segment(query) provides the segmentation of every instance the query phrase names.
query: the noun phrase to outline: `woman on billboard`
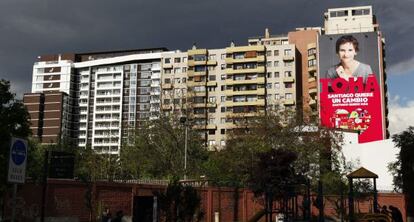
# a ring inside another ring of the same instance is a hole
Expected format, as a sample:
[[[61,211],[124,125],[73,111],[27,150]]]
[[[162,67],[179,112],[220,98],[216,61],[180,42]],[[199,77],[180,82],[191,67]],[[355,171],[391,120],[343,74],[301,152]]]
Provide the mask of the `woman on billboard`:
[[[339,64],[336,65],[330,68],[327,73],[327,77],[332,79],[337,78],[342,78],[348,81],[350,77],[363,77],[365,83],[368,75],[373,74],[372,70],[370,65],[365,64],[358,61],[355,58],[359,50],[359,44],[356,38],[351,35],[345,35],[341,37],[336,41],[336,52],[340,60]]]

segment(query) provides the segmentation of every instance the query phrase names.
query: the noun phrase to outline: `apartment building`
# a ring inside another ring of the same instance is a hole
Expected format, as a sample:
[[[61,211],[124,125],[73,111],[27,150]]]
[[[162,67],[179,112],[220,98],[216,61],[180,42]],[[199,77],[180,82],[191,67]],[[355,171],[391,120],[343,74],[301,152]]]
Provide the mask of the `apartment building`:
[[[142,122],[152,118],[157,118],[160,111],[160,99],[161,87],[160,83],[161,57],[161,52],[168,51],[164,48],[150,49],[104,52],[61,55],[39,57],[40,61],[34,64],[32,93],[25,95],[25,103],[29,110],[33,110],[32,123],[33,132],[45,143],[50,136],[48,132],[48,113],[61,111],[60,119],[56,119],[55,112],[53,121],[62,122],[59,127],[56,122],[52,127],[58,127],[61,131],[52,133],[55,137],[50,142],[55,143],[67,138],[71,139],[81,147],[91,146],[96,152],[118,154],[121,143],[131,136],[133,131],[138,128]],[[50,103],[57,103],[53,106],[47,104]],[[57,93],[61,97],[55,98]],[[56,106],[61,105],[59,110]]]

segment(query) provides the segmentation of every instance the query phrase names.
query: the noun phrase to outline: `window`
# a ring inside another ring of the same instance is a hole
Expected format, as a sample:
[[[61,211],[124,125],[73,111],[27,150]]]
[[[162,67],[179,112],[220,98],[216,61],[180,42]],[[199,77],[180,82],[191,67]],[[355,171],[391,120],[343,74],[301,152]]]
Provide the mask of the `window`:
[[[214,140],[209,140],[208,143],[209,146],[214,146],[216,143],[216,141]]]
[[[308,49],[308,56],[316,54],[316,48],[310,48],[312,49]]]
[[[346,10],[343,10],[339,11],[331,11],[330,13],[330,17],[341,17],[348,16],[348,11]]]
[[[164,83],[167,84],[171,83],[171,79],[170,78],[166,78],[165,80],[164,78]]]
[[[271,74],[273,73],[269,72],[267,74],[267,78],[271,78]]]
[[[221,140],[220,143],[221,146],[225,146],[225,140]]]
[[[226,79],[226,75],[224,74],[221,75],[221,80],[225,80]]]
[[[182,62],[187,62],[187,57],[183,57],[182,60]]]
[[[221,102],[225,102],[226,101],[226,97],[225,96],[221,96]]]
[[[215,103],[216,101],[216,97],[212,96],[210,96],[208,100],[210,103]]]
[[[221,107],[221,112],[223,112],[221,113],[226,112],[226,107]]]
[[[355,16],[362,15],[369,15],[370,13],[370,9],[360,9],[358,10],[352,10],[352,15],[357,15]]]
[[[171,63],[171,58],[165,58],[164,61],[165,64],[167,64]]]
[[[221,91],[224,91],[225,90],[225,86],[223,84],[221,87]]]
[[[271,89],[272,87],[272,83],[267,83],[266,86],[267,89]]]
[[[209,80],[211,81],[215,81],[216,80],[216,76],[214,75],[209,75]]]
[[[279,94],[275,94],[275,100],[279,100],[280,99],[280,95]]]
[[[221,70],[222,70],[226,69],[226,65],[225,64],[221,64]]]
[[[175,78],[174,81],[175,84],[177,84],[181,83],[181,78]]]
[[[220,132],[223,136],[225,133],[225,129],[221,129]]]
[[[279,65],[279,61],[274,61],[274,67],[278,67]]]
[[[275,72],[274,74],[274,78],[279,78],[280,77],[280,73],[279,72]]]
[[[292,77],[292,71],[285,71],[284,74],[285,77]]]
[[[292,88],[293,86],[293,84],[291,83],[285,83],[285,88]]]
[[[208,130],[208,134],[210,135],[214,135],[216,130]],[[215,140],[214,143],[215,145]]]
[[[182,83],[186,83],[186,77],[183,77],[182,79]]]
[[[164,69],[164,73],[167,74],[171,74],[171,69]]]
[[[204,66],[195,66],[194,69],[195,72],[201,72],[206,71],[206,67]]]
[[[180,70],[182,69],[178,68],[174,68],[174,73],[180,73]]]
[[[279,56],[279,50],[274,50],[274,56]]]
[[[286,56],[290,56],[292,54],[292,50],[290,49],[285,49],[284,52],[285,57]]]
[[[215,118],[209,118],[208,120],[208,124],[215,124]]]
[[[188,72],[187,71],[187,67],[183,67],[182,69],[182,73]]]
[[[173,102],[175,104],[179,104],[180,103],[180,99],[174,99]]]
[[[174,58],[174,63],[180,63],[181,62],[181,58]]]
[[[167,105],[171,104],[170,103],[170,99],[164,99],[164,102],[163,103]]]
[[[316,66],[316,59],[310,59],[312,60],[308,60],[308,67],[311,67]]]
[[[220,118],[220,123],[223,124],[226,122],[226,118]]]
[[[208,59],[211,60],[216,60],[216,55],[214,54],[210,54],[212,55],[209,55]]]
[[[293,66],[293,62],[285,62],[284,65],[286,67],[292,67]]]
[[[272,55],[272,51],[266,51],[266,56],[271,56]]]
[[[272,62],[269,61],[266,63],[266,67],[271,67],[272,63]]]
[[[286,93],[285,95],[285,99],[289,100],[293,99],[293,97],[292,93]]]
[[[279,84],[278,82],[274,84],[274,88],[276,89],[280,89],[280,82]]]

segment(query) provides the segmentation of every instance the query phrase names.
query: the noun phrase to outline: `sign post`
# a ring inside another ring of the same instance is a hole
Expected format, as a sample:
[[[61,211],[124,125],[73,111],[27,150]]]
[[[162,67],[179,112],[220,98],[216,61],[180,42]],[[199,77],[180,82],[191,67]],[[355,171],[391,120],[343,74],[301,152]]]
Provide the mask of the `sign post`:
[[[27,148],[27,141],[22,139],[16,138],[12,138],[11,142],[9,159],[8,182],[14,184],[13,191],[13,195],[12,202],[13,204],[11,221],[14,222],[15,220],[16,202],[17,184],[21,184],[25,183],[25,177],[27,158],[28,149]]]

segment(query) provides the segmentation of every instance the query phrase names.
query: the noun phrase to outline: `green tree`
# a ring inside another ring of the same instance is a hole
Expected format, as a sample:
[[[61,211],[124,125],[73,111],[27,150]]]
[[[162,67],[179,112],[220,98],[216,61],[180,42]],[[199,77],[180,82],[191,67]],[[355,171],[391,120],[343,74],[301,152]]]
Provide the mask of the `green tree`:
[[[196,189],[191,186],[179,183],[177,179],[173,179],[168,186],[164,192],[155,192],[156,197],[157,195],[159,205],[161,212],[161,221],[170,222],[194,222],[201,221],[204,214],[200,208],[201,203],[201,199]]]
[[[184,125],[180,123],[178,118],[162,116],[159,119],[151,120],[143,124],[136,131],[134,140],[132,145],[125,145],[121,151],[120,159],[123,173],[126,177],[135,178],[143,177],[148,178],[166,179],[176,177],[182,178],[185,173],[191,178],[199,178],[203,173],[202,163],[207,160],[208,156],[207,150],[199,132],[189,129],[188,134],[187,169],[184,173],[185,129]]]
[[[27,138],[30,134],[29,121],[29,115],[22,102],[17,100],[16,99],[14,94],[10,92],[10,82],[2,79],[0,81],[0,136],[1,140],[0,145],[0,193],[2,194],[5,190],[7,186],[7,175],[9,151],[10,141],[11,143],[11,137]]]
[[[402,132],[391,137],[396,146],[400,151],[397,157],[397,161],[389,165],[389,169],[391,170],[394,175],[394,186],[398,189],[402,189],[402,190],[406,197],[406,207],[407,217],[411,218],[411,220],[414,220],[414,163],[414,127],[410,126],[409,128]]]

